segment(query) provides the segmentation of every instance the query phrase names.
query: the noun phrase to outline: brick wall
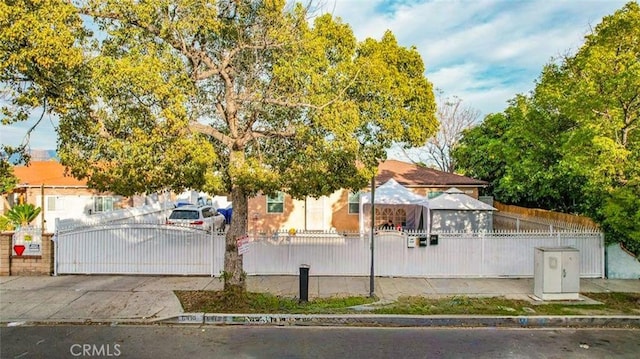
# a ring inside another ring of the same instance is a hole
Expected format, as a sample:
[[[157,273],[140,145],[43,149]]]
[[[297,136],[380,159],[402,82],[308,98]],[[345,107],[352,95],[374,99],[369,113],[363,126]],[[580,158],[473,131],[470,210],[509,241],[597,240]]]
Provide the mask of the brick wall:
[[[7,232],[0,232],[0,276],[6,276],[10,275],[10,266],[11,258],[10,260],[11,252],[11,234],[7,234]]]
[[[42,256],[21,256],[13,255],[12,244],[12,238],[13,232],[2,232],[0,235],[0,276],[19,275],[23,276],[36,275],[50,275],[53,271],[54,261],[53,244],[51,240],[52,234],[44,234],[42,237]]]

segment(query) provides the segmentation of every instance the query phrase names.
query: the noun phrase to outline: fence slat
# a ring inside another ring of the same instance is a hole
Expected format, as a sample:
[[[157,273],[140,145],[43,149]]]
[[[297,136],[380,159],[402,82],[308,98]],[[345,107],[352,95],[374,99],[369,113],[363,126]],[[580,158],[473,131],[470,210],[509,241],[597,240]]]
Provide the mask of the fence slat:
[[[407,245],[409,237],[428,237],[431,233],[411,231],[380,231],[375,237],[375,272],[377,276],[472,277],[532,277],[534,270],[534,247],[571,246],[580,250],[580,271],[582,277],[603,277],[604,261],[601,232],[542,232],[438,233],[438,243],[411,248]],[[225,244],[224,233],[209,234],[198,229],[160,225],[131,223],[100,226],[57,233],[56,273],[127,274],[219,275],[223,269]],[[250,236],[249,251],[243,255],[245,271],[251,275],[275,274],[282,275],[297,275],[301,264],[310,265],[310,275],[346,275],[353,276],[368,275],[370,268],[370,235],[366,233],[298,232],[294,234],[283,232]]]

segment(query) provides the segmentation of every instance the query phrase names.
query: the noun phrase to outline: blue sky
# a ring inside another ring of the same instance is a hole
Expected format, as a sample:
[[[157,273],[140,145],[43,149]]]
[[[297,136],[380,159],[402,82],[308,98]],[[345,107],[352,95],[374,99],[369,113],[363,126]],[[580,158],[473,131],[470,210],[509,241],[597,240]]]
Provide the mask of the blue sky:
[[[574,52],[582,45],[584,36],[599,23],[603,16],[612,14],[628,1],[610,0],[435,0],[322,0],[317,4],[323,12],[331,12],[350,25],[359,41],[369,37],[379,39],[387,29],[392,31],[402,46],[415,46],[420,53],[426,66],[426,77],[446,96],[459,96],[467,106],[480,110],[481,118],[487,114],[504,110],[509,99],[520,93],[527,93],[532,90],[543,66],[555,57]],[[57,143],[54,130],[55,120],[45,117],[38,129],[31,134],[30,143],[32,148],[54,149]],[[15,145],[21,142],[33,122],[0,127],[0,143]]]

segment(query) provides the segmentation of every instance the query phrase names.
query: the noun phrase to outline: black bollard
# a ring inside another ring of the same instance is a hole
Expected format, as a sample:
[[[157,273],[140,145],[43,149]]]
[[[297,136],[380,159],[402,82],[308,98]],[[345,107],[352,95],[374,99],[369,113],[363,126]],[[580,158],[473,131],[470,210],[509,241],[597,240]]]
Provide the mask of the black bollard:
[[[299,290],[300,294],[299,298],[299,302],[308,302],[309,277],[309,270],[310,266],[305,264],[301,264],[299,268],[300,273],[299,282]]]

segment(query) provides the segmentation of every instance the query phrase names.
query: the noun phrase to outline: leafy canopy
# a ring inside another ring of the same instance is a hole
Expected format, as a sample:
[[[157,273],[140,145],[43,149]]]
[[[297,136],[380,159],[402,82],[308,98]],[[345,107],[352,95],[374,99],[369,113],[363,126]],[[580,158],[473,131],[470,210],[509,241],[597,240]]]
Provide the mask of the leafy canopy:
[[[37,117],[36,123],[26,134],[26,140],[21,146],[15,147],[3,145],[1,150],[9,156],[15,153],[23,154],[28,161],[28,138],[31,131],[43,118],[46,114],[65,114],[69,106],[75,104],[82,96],[85,73],[85,58],[82,45],[89,34],[75,8],[70,2],[62,0],[17,0],[0,2],[0,97],[2,105],[0,109],[0,122],[5,125]],[[0,158],[3,162],[8,159]]]
[[[436,129],[432,86],[423,76],[424,66],[416,49],[400,47],[390,31],[379,41],[369,39],[358,45],[349,26],[328,15],[318,16],[310,26],[308,9],[299,4],[288,8],[283,1],[222,1],[215,3],[200,1],[101,2],[89,1],[80,10],[96,19],[107,36],[95,49],[91,61],[91,101],[62,117],[60,156],[76,175],[88,177],[92,186],[125,194],[154,191],[163,188],[205,187],[229,190],[238,185],[246,195],[283,189],[294,196],[320,196],[341,188],[361,188],[390,144],[397,141],[410,145],[422,144]]]
[[[640,18],[640,6],[635,2],[630,2],[611,16],[606,16],[590,35],[586,36],[584,44],[575,55],[564,57],[561,62],[546,65],[531,96],[517,96],[502,114],[488,116],[483,124],[465,133],[461,147],[454,153],[465,172],[491,181],[493,193],[498,200],[528,206],[533,206],[584,214],[598,220],[604,227],[609,240],[624,242],[637,249],[637,233],[640,229],[640,222],[632,219],[636,217],[637,184],[640,180]]]
[[[115,1],[92,0],[76,2],[75,8],[63,1],[37,3],[45,12],[22,13],[32,9],[32,2],[17,2],[8,6],[13,14],[47,23],[49,14],[68,14],[55,19],[64,28],[60,33],[69,55],[59,58],[46,52],[33,54],[53,61],[55,81],[41,88],[68,89],[52,109],[60,117],[58,154],[74,175],[87,178],[92,187],[126,195],[163,189],[202,188],[230,193],[235,212],[226,239],[224,283],[243,288],[242,257],[238,254],[235,239],[247,231],[247,198],[259,192],[282,190],[296,197],[327,195],[340,188],[357,189],[364,187],[393,141],[412,147],[424,143],[437,129],[432,86],[424,76],[425,67],[416,49],[401,47],[390,31],[379,40],[356,41],[350,26],[329,15],[314,16],[311,4],[289,3],[284,0],[222,0],[218,1],[186,0]],[[87,41],[79,13],[99,26],[99,35]],[[35,92],[33,106],[49,101],[46,93]],[[58,84],[64,75],[73,80],[73,87]],[[6,38],[11,45],[21,50],[19,38]],[[37,66],[40,60],[27,57],[25,64]],[[14,47],[3,50],[3,54],[12,54]]]

